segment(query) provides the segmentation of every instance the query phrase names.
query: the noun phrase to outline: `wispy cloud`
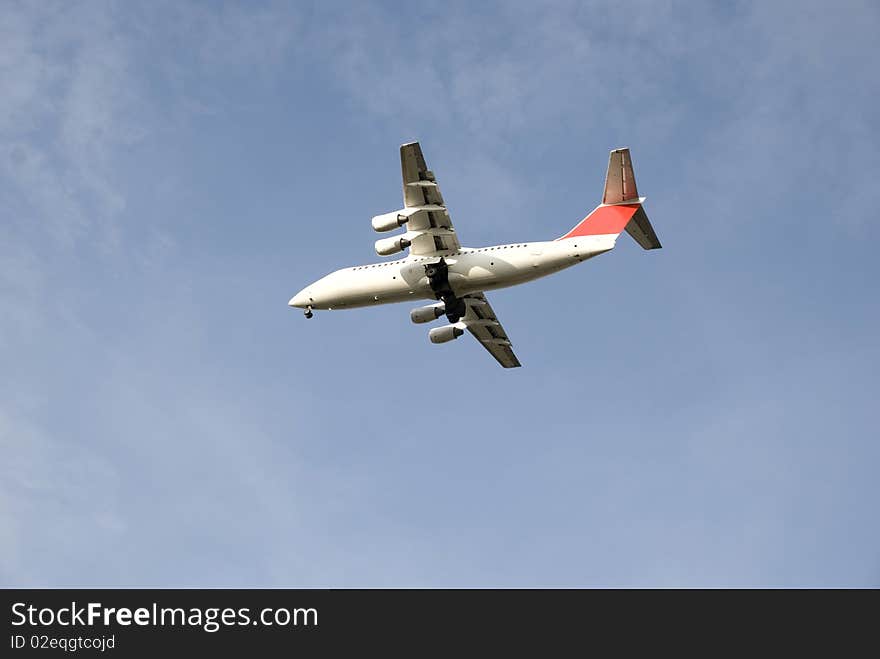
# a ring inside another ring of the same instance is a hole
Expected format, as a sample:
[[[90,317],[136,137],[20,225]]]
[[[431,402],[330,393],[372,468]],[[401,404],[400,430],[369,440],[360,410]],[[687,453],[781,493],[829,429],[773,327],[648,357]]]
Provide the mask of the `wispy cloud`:
[[[877,120],[867,109],[880,90],[862,48],[880,24],[877,10],[868,3],[856,3],[827,17],[821,3],[738,5],[730,8],[643,3],[587,5],[563,2],[538,5],[503,3],[471,12],[456,4],[439,12],[420,7],[401,12],[377,5],[362,5],[352,12],[326,11],[310,35],[310,46],[358,106],[397,127],[402,135],[454,132],[460,143],[474,143],[501,179],[516,187],[525,182],[514,141],[519,133],[553,135],[562,130],[580,152],[585,143],[601,150],[630,143],[640,153],[662,153],[687,188],[692,204],[708,204],[723,233],[734,215],[740,225],[750,217],[721,198],[780,203],[786,198],[820,186],[827,174],[845,169],[853,187],[837,199],[832,221],[850,226],[862,224],[871,184],[880,171],[876,146]],[[791,167],[793,176],[779,177],[779,167]]]
[[[90,303],[98,286],[102,295],[113,295],[101,277],[139,279],[130,272],[148,264],[147,276],[156,277],[165,269],[173,238],[161,232],[151,235],[131,221],[146,214],[128,205],[136,184],[125,171],[139,148],[167,132],[167,125],[185,125],[199,106],[208,106],[216,99],[200,97],[200,89],[184,90],[185,82],[205,76],[248,75],[261,68],[267,77],[282,60],[294,26],[280,21],[272,6],[251,14],[235,4],[218,11],[169,3],[166,14],[151,12],[147,20],[123,3],[6,3],[0,23],[0,235],[0,359],[7,375],[0,387],[0,444],[5,455],[0,482],[0,582],[7,584],[80,584],[95,558],[96,543],[107,547],[132,532],[132,521],[119,513],[121,471],[150,430],[115,427],[128,433],[108,443],[87,435],[91,432],[113,431],[114,420],[105,412],[117,405],[135,416],[147,399],[158,409],[171,404],[163,387],[120,374],[117,388],[105,391],[87,423],[71,421],[70,396],[85,410],[100,382],[116,379],[114,364],[124,335],[106,340],[105,322],[121,317],[123,310]],[[199,422],[177,417],[178,428],[164,427],[166,435],[187,428],[196,435],[210,431]],[[125,558],[106,564],[105,583],[124,580]],[[66,575],[58,561],[60,547],[65,547],[71,570]],[[149,410],[140,417],[146,427],[156,424]],[[173,60],[188,53],[185,68]],[[163,97],[163,86],[177,91]]]
[[[774,582],[774,569],[786,566],[785,583],[863,582],[877,539],[864,524],[864,546],[847,569],[788,561],[781,544],[813,534],[783,524],[798,514],[834,533],[817,541],[830,554],[850,541],[830,509],[816,516],[819,498],[850,511],[868,510],[876,489],[863,464],[874,464],[866,402],[875,382],[868,250],[822,269],[789,245],[817,225],[826,249],[828,222],[860,234],[877,231],[866,210],[877,170],[877,78],[869,68],[879,13],[871,3],[839,5],[831,15],[818,4],[671,5],[654,3],[452,3],[441,7],[384,5],[47,3],[5,4],[0,36],[0,359],[0,445],[8,459],[0,470],[0,580],[5,584],[387,584],[640,583]],[[497,305],[518,345],[537,349],[518,380],[485,368],[479,346],[456,346],[457,353],[422,350],[400,310],[378,310],[293,330],[284,306],[292,280],[329,267],[327,258],[353,243],[335,239],[364,215],[357,253],[369,252],[370,203],[399,195],[394,149],[396,139],[422,139],[466,244],[561,231],[598,198],[606,148],[631,145],[666,248],[656,259],[596,262],[590,276],[559,278]],[[447,412],[425,411],[401,426],[401,402],[438,363],[449,372]],[[747,249],[771,232],[787,233],[770,259]],[[588,358],[572,359],[571,336],[594,342]],[[389,171],[377,178],[370,167],[380,147]],[[608,283],[623,279],[631,296],[621,299]],[[465,432],[440,432],[449,413]],[[371,346],[353,348],[351,322]],[[821,487],[812,484],[828,465],[835,471]],[[844,427],[848,437],[819,441]]]
[[[137,117],[137,93],[125,43],[117,34],[104,5],[86,5],[77,10],[63,3],[37,6],[22,3],[7,6],[0,54],[4,103],[0,123],[0,149],[5,195],[18,203],[7,209],[7,226],[12,225],[32,236],[42,235],[50,240],[70,243],[88,232],[109,230],[109,222],[123,211],[125,202],[113,174],[117,149],[142,137],[143,131]]]

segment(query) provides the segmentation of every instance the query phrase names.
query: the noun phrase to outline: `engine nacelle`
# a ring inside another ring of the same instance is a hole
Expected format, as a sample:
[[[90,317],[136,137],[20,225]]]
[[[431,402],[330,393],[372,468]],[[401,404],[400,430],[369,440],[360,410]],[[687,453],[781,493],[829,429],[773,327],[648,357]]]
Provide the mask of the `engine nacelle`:
[[[371,220],[372,228],[377,232],[385,232],[393,230],[405,224],[408,220],[408,216],[405,212],[406,208],[401,210],[375,216]]]
[[[465,331],[456,325],[447,325],[442,327],[434,328],[429,331],[429,337],[431,342],[437,344],[449,342],[461,336]]]
[[[445,304],[441,302],[437,304],[420,307],[412,310],[410,315],[412,322],[418,324],[432,322],[441,316],[445,313]]]
[[[402,251],[411,245],[411,241],[404,236],[381,239],[375,242],[375,249],[377,253],[382,256],[388,256]]]

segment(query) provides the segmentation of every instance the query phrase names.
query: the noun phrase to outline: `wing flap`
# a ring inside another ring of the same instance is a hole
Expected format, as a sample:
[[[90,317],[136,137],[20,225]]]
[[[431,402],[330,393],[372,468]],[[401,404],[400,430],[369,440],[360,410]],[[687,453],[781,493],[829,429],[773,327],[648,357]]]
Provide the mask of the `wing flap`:
[[[468,308],[466,313],[461,320],[467,329],[504,368],[511,368],[520,367],[521,364],[512,349],[512,345],[494,311],[483,293],[469,295],[464,298]]]
[[[439,228],[448,229],[452,229],[452,224],[451,219],[446,208],[441,206],[433,205],[421,207],[408,216],[408,230],[413,231],[419,231]]]
[[[456,235],[452,222],[433,172],[428,169],[419,142],[412,142],[401,146],[400,150],[403,191],[407,229],[407,234],[411,241],[410,253],[414,255],[429,256],[459,250],[461,246]]]
[[[403,185],[403,193],[405,206],[421,206],[431,204],[443,206],[444,202],[438,185],[435,180],[433,172],[428,170],[419,142],[412,142],[401,146],[400,150]]]

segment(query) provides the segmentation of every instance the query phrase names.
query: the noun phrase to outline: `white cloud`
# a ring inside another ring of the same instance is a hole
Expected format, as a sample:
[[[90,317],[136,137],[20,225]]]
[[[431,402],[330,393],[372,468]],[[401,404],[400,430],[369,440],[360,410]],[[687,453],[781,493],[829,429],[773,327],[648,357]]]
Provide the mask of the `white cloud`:
[[[23,227],[30,236],[41,236],[68,244],[123,211],[124,200],[113,177],[114,150],[136,138],[139,130],[132,108],[136,106],[134,88],[128,70],[128,53],[100,5],[86,5],[78,12],[63,4],[42,6],[22,4],[8,7],[5,33],[0,38],[0,66],[5,73],[0,79],[0,94],[8,100],[0,117],[0,161],[6,185],[5,196],[18,200],[14,216],[5,220]]]
[[[5,584],[78,584],[100,554],[107,560],[101,571],[107,583],[124,581],[128,568],[125,555],[109,561],[106,548],[131,533],[131,520],[122,516],[119,469],[128,466],[133,450],[150,432],[215,433],[216,429],[178,416],[179,429],[161,424],[162,414],[143,407],[144,387],[149,404],[174,408],[176,395],[149,380],[120,376],[119,386],[106,392],[86,422],[69,421],[78,408],[87,416],[97,382],[114,376],[113,359],[124,335],[107,342],[101,318],[91,316],[89,310],[107,311],[109,305],[82,304],[107,290],[91,290],[102,272],[117,277],[139,266],[160,274],[169,251],[169,237],[159,233],[144,241],[142,227],[128,227],[130,217],[144,215],[127,207],[132,184],[123,171],[138,147],[171,125],[185,123],[201,102],[198,91],[162,97],[154,85],[175,85],[173,58],[189,46],[188,76],[225,75],[233,69],[245,77],[261,66],[267,75],[280,62],[292,32],[290,24],[274,23],[271,8],[251,14],[234,5],[216,13],[187,6],[169,13],[181,21],[174,25],[156,9],[147,17],[130,14],[127,2],[70,3],[6,3],[0,23],[0,303],[0,360],[6,368],[0,408],[0,446],[5,456],[0,477],[0,581]],[[122,427],[131,434],[117,439],[118,449],[108,449],[107,438],[87,435],[119,421],[110,413],[116,404],[126,409],[119,414],[126,423],[138,412],[145,428]],[[242,465],[238,454],[229,464]],[[66,555],[68,574],[60,560]],[[127,364],[135,371],[143,364]],[[192,397],[179,403],[186,408]]]
[[[841,199],[840,213],[862,210],[877,174],[876,119],[869,113],[878,85],[859,46],[873,39],[877,11],[865,4],[860,22],[846,6],[827,20],[808,6],[794,12],[766,5],[724,9],[658,5],[500,4],[491,13],[459,7],[415,9],[402,15],[373,6],[304,10],[284,5],[152,5],[147,9],[111,3],[7,5],[0,30],[0,362],[17,367],[20,377],[2,382],[0,445],[7,456],[0,492],[0,579],[29,585],[63,578],[65,568],[55,552],[51,571],[39,574],[37,547],[63,545],[80,564],[72,574],[100,575],[110,584],[135,573],[143,584],[158,584],[174,561],[199,561],[195,578],[203,582],[252,543],[265,547],[266,566],[236,565],[239,575],[267,579],[361,579],[371,570],[389,584],[402,575],[430,574],[432,542],[424,542],[424,557],[402,550],[419,524],[406,519],[389,543],[377,542],[358,502],[378,481],[359,466],[337,465],[296,474],[295,426],[311,422],[318,436],[327,419],[297,420],[289,394],[224,383],[220,363],[244,336],[206,337],[205,305],[197,306],[193,271],[162,272],[173,252],[168,235],[144,242],[130,224],[132,183],[120,173],[143,145],[226,109],[256,102],[246,91],[279,83],[287,66],[301,66],[310,87],[291,91],[288,99],[333,85],[355,109],[403,135],[423,138],[429,160],[434,155],[431,139],[447,139],[443,166],[434,165],[456,218],[465,236],[469,226],[506,225],[552,182],[535,179],[534,151],[526,168],[519,140],[530,139],[529,149],[553,151],[568,134],[575,150],[611,148],[624,136],[639,153],[650,151],[676,181],[664,194],[683,208],[696,199],[712,203],[719,218],[748,226],[750,217],[735,212],[756,197],[776,203],[799,191],[792,167],[818,189],[824,170],[838,186],[820,199]],[[704,433],[730,441],[693,452],[695,467],[723,468],[716,454],[739,451],[737,426],[720,417],[704,421]],[[95,540],[124,547],[151,540],[157,565],[128,566],[123,551],[100,567],[85,565]],[[132,266],[149,270],[150,286],[89,287],[106,275],[125,275]],[[375,543],[358,559],[336,541],[355,537]],[[115,295],[80,309],[63,294]],[[303,531],[303,516],[311,537],[299,555],[288,555]],[[774,421],[772,412],[757,404],[748,410],[751,419]],[[305,513],[295,505],[317,493],[325,498]],[[772,511],[757,524],[762,537],[772,532]],[[855,72],[862,85],[836,81],[842,71]],[[178,170],[172,164],[161,183],[172,190]],[[564,178],[567,169],[554,160],[547,171]],[[406,568],[386,562],[390,545]],[[667,205],[665,227],[694,218],[673,218]],[[103,259],[104,265],[84,274],[79,267]],[[698,519],[690,530],[696,539],[706,531]],[[282,511],[278,532],[265,528]],[[238,519],[234,532],[222,527],[231,517]],[[628,531],[635,557],[640,538]],[[387,501],[378,497],[376,525]],[[263,327],[246,341],[264,341]],[[46,520],[62,520],[54,529],[43,529]],[[275,422],[276,436],[260,431]]]
[[[285,6],[268,6],[252,11],[233,4],[217,9],[172,3],[141,13],[127,13],[125,3],[93,2],[82,4],[13,4],[6,8],[0,31],[0,120],[0,169],[6,182],[4,195],[21,201],[14,216],[5,219],[40,229],[52,239],[70,244],[88,234],[90,239],[115,244],[126,207],[126,190],[117,170],[132,147],[198,109],[210,111],[213,99],[199,99],[199,90],[186,89],[203,75],[269,76],[283,60],[297,27],[296,15]],[[154,85],[177,84],[176,95],[159,102]]]
[[[568,131],[577,151],[583,139],[607,149],[627,143],[638,152],[662,153],[681,180],[682,205],[705,204],[708,230],[727,232],[732,219],[740,226],[749,222],[748,203],[783,204],[788,197],[810,191],[846,171],[848,192],[829,190],[819,200],[833,210],[831,221],[850,226],[864,225],[872,183],[880,174],[876,114],[870,111],[880,90],[865,49],[880,25],[876,9],[866,2],[839,8],[830,14],[820,2],[785,6],[769,3],[728,8],[628,3],[585,5],[578,3],[524,4],[500,3],[490,11],[412,9],[402,15],[377,5],[361,5],[354,11],[322,13],[310,33],[309,48],[359,108],[397,127],[402,135],[457,134],[459,143],[475,143],[503,180],[522,179],[510,157],[512,145],[524,134],[539,134],[555,126]]]

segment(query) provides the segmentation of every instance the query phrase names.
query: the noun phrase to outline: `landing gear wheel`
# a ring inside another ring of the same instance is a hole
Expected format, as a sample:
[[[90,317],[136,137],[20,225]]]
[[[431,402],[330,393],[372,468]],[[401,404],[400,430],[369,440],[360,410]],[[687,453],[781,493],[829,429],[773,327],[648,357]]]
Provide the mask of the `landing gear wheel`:
[[[464,300],[451,294],[443,297],[444,307],[447,318],[450,323],[457,323],[467,312],[467,306]]]
[[[310,319],[313,317],[313,313],[311,308],[310,306],[305,309],[304,314],[306,319]]]

